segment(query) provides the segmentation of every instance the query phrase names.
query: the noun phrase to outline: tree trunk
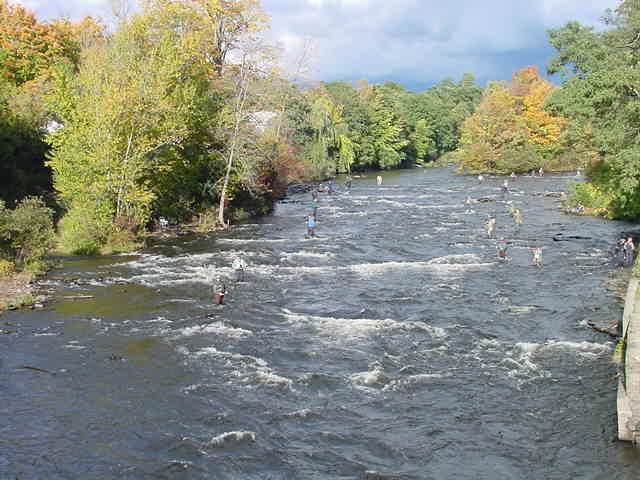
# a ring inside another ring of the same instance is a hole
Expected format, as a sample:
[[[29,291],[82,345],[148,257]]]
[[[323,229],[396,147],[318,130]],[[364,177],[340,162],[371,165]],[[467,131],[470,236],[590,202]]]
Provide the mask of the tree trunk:
[[[234,127],[224,180],[220,196],[218,218],[219,222],[223,227],[228,228],[229,224],[225,219],[225,205],[229,180],[239,139],[241,121],[243,116],[245,102],[247,95],[248,60],[245,55],[242,60],[238,84],[238,89],[234,111],[235,122]]]

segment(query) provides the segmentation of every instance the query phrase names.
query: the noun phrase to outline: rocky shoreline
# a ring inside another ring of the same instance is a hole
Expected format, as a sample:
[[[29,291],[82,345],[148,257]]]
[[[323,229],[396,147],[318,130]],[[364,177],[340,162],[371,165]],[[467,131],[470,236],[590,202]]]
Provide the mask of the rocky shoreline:
[[[10,310],[14,310],[27,307],[32,308],[42,308],[47,296],[40,295],[38,285],[32,274],[22,272],[4,278],[0,278],[0,315],[3,311]],[[1,329],[0,333],[4,333]]]

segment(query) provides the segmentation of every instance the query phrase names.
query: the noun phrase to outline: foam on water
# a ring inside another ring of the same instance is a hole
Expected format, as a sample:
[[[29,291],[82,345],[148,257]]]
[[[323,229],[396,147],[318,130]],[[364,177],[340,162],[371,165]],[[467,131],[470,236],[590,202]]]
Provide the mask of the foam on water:
[[[248,387],[254,388],[261,385],[265,386],[283,388],[292,390],[293,381],[291,379],[278,375],[270,368],[265,360],[249,355],[245,355],[231,352],[221,351],[214,347],[206,347],[189,354],[189,358],[212,358],[223,362],[222,366],[228,371],[227,375],[230,382],[237,385],[244,385]],[[220,367],[214,367],[214,374]]]
[[[262,238],[248,239],[226,238],[220,238],[216,240],[218,243],[241,244],[252,244],[265,243],[269,244],[288,243],[292,241],[289,239],[276,239]]]
[[[489,263],[476,263],[472,262],[462,263],[456,263],[454,258],[448,260],[448,256],[427,261],[405,262],[387,262],[353,265],[346,267],[355,272],[367,275],[376,274],[381,274],[393,271],[412,270],[428,270],[439,273],[456,272],[460,272],[485,269],[495,264],[495,262]]]
[[[594,355],[599,356],[610,353],[613,349],[612,343],[598,343],[585,341],[577,342],[557,340],[551,340],[543,344],[517,343],[516,346],[529,353],[543,354],[547,352],[567,352],[585,356],[590,356]]]
[[[183,328],[177,331],[178,335],[187,337],[195,335],[212,334],[219,336],[226,336],[224,337],[239,339],[254,335],[252,331],[236,327],[227,326],[224,322],[214,322],[211,323]]]
[[[338,340],[356,339],[369,335],[374,332],[385,331],[390,331],[403,332],[412,331],[428,333],[432,338],[443,338],[448,335],[444,329],[436,327],[432,327],[426,324],[412,321],[402,322],[390,319],[381,320],[362,318],[346,318],[326,317],[296,313],[290,311],[285,309],[283,313],[285,320],[291,324],[300,327],[312,327],[316,330],[318,334]]]
[[[280,258],[289,259],[299,257],[305,257],[309,258],[327,260],[335,258],[335,254],[331,252],[321,252],[305,250],[289,253],[282,253]]]
[[[213,438],[208,442],[208,446],[214,448],[221,448],[241,445],[256,441],[256,433],[248,431],[234,431],[223,433]]]
[[[381,385],[385,384],[388,380],[387,376],[380,365],[374,365],[370,371],[360,372],[354,373],[349,377],[352,383],[357,386],[359,385],[369,387]]]
[[[470,253],[468,254],[452,254],[434,258],[426,262],[427,265],[487,265],[480,263],[480,257],[476,254]]]
[[[438,373],[427,373],[421,374],[411,375],[391,381],[383,387],[383,391],[404,391],[411,390],[434,384],[436,382],[451,375],[448,374]]]

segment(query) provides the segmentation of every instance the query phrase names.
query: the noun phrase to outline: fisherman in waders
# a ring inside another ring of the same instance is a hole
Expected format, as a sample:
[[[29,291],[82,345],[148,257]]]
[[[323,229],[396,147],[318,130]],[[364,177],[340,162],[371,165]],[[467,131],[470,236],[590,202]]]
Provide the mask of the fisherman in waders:
[[[532,247],[532,255],[533,253],[532,265],[538,267],[542,267],[542,247]]]
[[[635,251],[635,247],[632,236],[629,236],[622,246],[623,252],[624,265],[629,266],[633,264],[634,257]]]
[[[213,300],[214,303],[219,305],[223,305],[224,303],[224,298],[227,292],[226,291],[226,287],[224,283],[223,282],[218,286],[214,287]]]
[[[513,214],[516,226],[518,229],[522,226],[523,222],[523,218],[522,214],[519,209],[515,209],[514,214]]]
[[[493,233],[495,230],[496,223],[496,219],[493,217],[491,217],[487,220],[486,225],[486,230],[488,237],[491,237]]]
[[[509,191],[508,185],[508,181],[506,180],[504,180],[502,187],[502,194],[503,200],[508,195]]]
[[[504,238],[501,238],[500,242],[498,245],[498,258],[501,260],[506,260],[508,259],[507,254],[507,250],[508,246]]]
[[[307,236],[310,237],[315,237],[316,220],[314,216],[308,216],[307,219]]]
[[[243,282],[244,280],[246,266],[246,263],[242,257],[240,256],[233,259],[232,266],[234,272],[235,282]]]

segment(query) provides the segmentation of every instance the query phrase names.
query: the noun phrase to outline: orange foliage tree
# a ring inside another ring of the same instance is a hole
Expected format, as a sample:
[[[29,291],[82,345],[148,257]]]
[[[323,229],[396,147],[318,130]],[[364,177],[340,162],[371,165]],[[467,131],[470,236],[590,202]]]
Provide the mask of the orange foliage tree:
[[[66,59],[77,65],[82,47],[104,35],[104,27],[92,18],[87,17],[77,24],[72,23],[66,20],[57,20],[51,23],[39,23],[32,12],[17,4],[13,4],[6,0],[0,0],[0,76],[15,85],[22,85],[35,79],[40,75],[48,73],[53,65],[60,59]]]
[[[554,88],[551,83],[540,77],[536,67],[530,66],[514,72],[510,83],[502,82],[493,82],[485,91],[481,102],[474,113],[464,122],[461,132],[461,145],[458,151],[461,159],[460,168],[475,171],[496,171],[500,172],[525,171],[540,166],[558,150],[564,119],[550,114],[544,108],[545,103]]]

